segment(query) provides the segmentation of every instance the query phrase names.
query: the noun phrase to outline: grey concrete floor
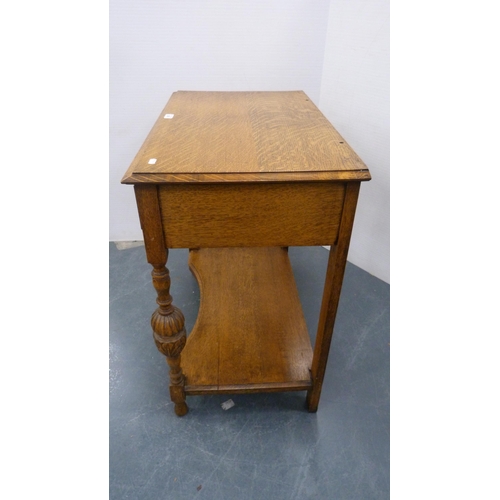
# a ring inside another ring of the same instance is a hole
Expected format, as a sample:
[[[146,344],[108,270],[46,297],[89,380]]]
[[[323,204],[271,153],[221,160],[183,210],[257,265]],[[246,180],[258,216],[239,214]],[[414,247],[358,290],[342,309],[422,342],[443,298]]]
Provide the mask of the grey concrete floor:
[[[120,250],[110,242],[110,458],[110,500],[209,499],[245,500],[249,499],[282,500],[303,499],[370,500],[389,499],[389,285],[348,262],[318,413],[310,414],[304,408],[305,392],[242,395],[188,396],[189,413],[181,418],[175,416],[168,392],[168,367],[153,342],[149,321],[156,299],[143,246]],[[289,253],[312,343],[315,335],[329,251],[321,247],[292,247]],[[184,312],[188,333],[196,321],[199,303],[199,286],[187,267],[188,250],[171,250],[167,266],[171,272],[173,302]],[[225,412],[220,405],[230,397],[236,404]]]

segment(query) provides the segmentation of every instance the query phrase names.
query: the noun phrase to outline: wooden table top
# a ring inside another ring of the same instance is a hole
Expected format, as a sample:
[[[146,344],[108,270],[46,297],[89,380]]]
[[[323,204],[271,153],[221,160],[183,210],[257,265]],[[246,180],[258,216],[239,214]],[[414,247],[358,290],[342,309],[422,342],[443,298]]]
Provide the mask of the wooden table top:
[[[368,168],[303,91],[265,92],[216,92],[178,91],[172,95],[123,178],[121,183],[130,184],[156,182],[244,182],[268,181],[371,180]]]

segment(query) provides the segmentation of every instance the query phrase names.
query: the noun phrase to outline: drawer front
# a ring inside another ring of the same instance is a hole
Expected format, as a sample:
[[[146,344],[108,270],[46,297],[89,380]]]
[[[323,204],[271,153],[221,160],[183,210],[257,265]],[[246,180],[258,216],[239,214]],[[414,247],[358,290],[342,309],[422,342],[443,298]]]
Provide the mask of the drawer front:
[[[229,247],[238,246],[309,246],[334,244],[337,238],[345,192],[345,183],[336,183],[292,182],[288,183],[213,184],[162,184],[158,186],[161,216],[166,247],[173,248]]]

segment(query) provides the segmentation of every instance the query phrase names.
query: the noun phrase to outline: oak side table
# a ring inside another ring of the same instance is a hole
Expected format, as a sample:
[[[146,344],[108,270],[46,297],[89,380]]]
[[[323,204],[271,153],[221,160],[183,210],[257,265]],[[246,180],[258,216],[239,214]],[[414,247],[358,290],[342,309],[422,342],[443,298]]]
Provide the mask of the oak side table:
[[[288,391],[307,391],[306,406],[311,413],[317,411],[334,326],[360,185],[371,178],[367,167],[303,91],[283,92],[211,92],[179,91],[172,95],[122,180],[123,184],[133,184],[144,238],[147,260],[153,266],[152,280],[157,293],[157,308],[151,319],[154,341],[170,366],[170,395],[178,416],[187,414],[186,395]],[[331,245],[315,346],[311,345],[288,256],[288,246]],[[182,313],[171,301],[169,272],[166,266],[169,248],[189,248],[189,266],[200,286],[200,306],[196,324],[187,338]]]

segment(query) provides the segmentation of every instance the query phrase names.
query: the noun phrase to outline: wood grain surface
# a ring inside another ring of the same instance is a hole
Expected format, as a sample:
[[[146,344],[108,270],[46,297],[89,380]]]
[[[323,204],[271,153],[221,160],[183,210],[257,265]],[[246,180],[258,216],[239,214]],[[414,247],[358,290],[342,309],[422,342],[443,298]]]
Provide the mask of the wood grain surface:
[[[121,182],[134,184],[148,261],[153,265],[153,280],[158,296],[158,310],[153,314],[152,325],[157,347],[166,355],[170,368],[170,392],[178,416],[188,412],[184,396],[193,394],[306,390],[308,411],[317,411],[330,348],[360,184],[371,178],[367,167],[305,94],[298,92],[176,92],[171,97]],[[313,354],[286,247],[296,245],[331,245],[317,335]],[[169,248],[190,248],[190,267],[200,286],[200,310],[193,330],[186,340],[182,313],[171,302],[169,273],[165,267]]]
[[[338,172],[343,172],[348,180],[356,179],[365,180],[369,172],[364,163],[312,102],[303,91],[283,92],[208,92],[180,91],[174,93],[160,115],[123,179],[124,183],[150,182],[147,175],[155,175],[158,182],[182,182],[182,176],[201,182],[211,182],[213,178],[224,181],[226,176],[233,177],[239,173],[239,182],[261,180],[256,174],[266,174],[295,173],[297,180],[313,180],[319,171],[328,179],[338,178]],[[167,119],[163,117],[168,114],[174,117]]]
[[[318,407],[323,382],[327,364],[333,332],[340,296],[356,209],[360,186],[360,182],[352,182],[347,185],[344,207],[339,232],[338,244],[331,246],[330,251],[318,326],[313,358],[312,371],[313,386],[307,393],[307,405],[310,412],[316,412]]]
[[[171,279],[166,264],[168,257],[168,250],[164,245],[157,185],[151,184],[134,186],[142,230],[143,230],[147,260],[153,266],[152,277],[153,285],[156,290],[158,307],[153,313],[151,319],[154,340],[158,349],[166,358],[169,368],[171,398],[174,403],[174,411],[179,416],[183,416],[189,411],[185,401],[184,378],[180,364],[180,354],[186,342],[185,320],[181,311],[173,305],[170,290]]]
[[[188,337],[182,356],[182,365],[186,378],[186,394],[201,394],[213,392],[245,392],[287,390],[304,390],[311,387],[310,369],[312,360],[312,350],[287,251],[281,248],[221,248],[194,250],[190,252],[190,267],[199,282],[201,299],[197,322]]]
[[[222,183],[261,182],[259,183],[272,182],[291,182],[298,181],[302,182],[339,181],[348,181],[353,180],[366,181],[371,180],[371,176],[368,170],[358,172],[346,171],[318,172],[276,172],[248,173],[244,174],[234,173],[217,174],[203,173],[175,174],[135,174],[131,177],[127,177],[127,181],[122,183],[127,184],[156,183],[155,184],[167,183],[165,179],[168,178],[168,183],[203,183],[207,184]]]
[[[189,184],[166,184],[158,186],[165,245],[169,248],[187,248],[245,246],[293,246],[332,245],[336,240],[341,216],[345,190],[345,183],[325,183],[302,182],[298,183],[279,183],[213,184],[209,185]]]

